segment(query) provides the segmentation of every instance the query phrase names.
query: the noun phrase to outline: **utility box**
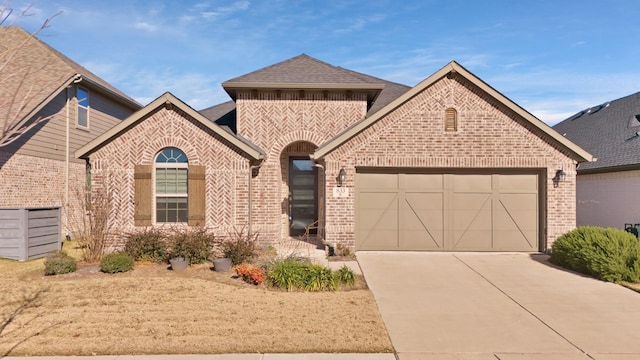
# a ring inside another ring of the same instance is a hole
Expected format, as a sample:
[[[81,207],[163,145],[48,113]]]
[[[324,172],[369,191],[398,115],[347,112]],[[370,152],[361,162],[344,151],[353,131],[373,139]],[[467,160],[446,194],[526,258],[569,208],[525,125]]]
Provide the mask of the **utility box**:
[[[49,252],[61,249],[61,207],[47,207],[45,208],[0,208],[0,257],[10,259],[22,261],[43,257]]]

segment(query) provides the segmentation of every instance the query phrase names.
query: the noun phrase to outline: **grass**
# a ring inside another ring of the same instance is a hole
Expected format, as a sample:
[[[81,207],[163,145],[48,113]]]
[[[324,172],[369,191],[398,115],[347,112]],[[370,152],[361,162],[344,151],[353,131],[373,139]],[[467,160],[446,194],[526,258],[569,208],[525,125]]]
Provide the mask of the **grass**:
[[[210,269],[210,264],[195,265],[180,273],[167,270],[168,266],[149,263],[137,263],[131,272],[115,274],[100,273],[98,265],[80,264],[77,273],[44,277],[43,259],[23,263],[0,259],[0,356],[164,354],[175,354],[339,352],[392,352],[392,346],[373,297],[362,280],[352,290],[316,293],[275,291],[262,286],[250,285],[232,277],[234,273],[216,273]]]

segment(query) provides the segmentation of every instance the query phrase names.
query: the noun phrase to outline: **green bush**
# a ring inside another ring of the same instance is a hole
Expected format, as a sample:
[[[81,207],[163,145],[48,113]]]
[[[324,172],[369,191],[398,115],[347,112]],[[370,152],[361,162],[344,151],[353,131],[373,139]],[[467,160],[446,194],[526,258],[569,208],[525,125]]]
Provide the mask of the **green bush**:
[[[200,228],[195,230],[183,229],[177,229],[171,232],[168,239],[169,246],[168,251],[168,258],[180,257],[189,258],[191,264],[199,264],[210,260],[213,246],[215,240],[213,234],[209,233],[206,229]]]
[[[640,281],[640,245],[638,240],[634,235],[619,229],[585,226],[576,229],[562,235],[553,243],[550,261],[555,264],[599,279],[612,282],[625,281],[636,283]]]
[[[45,267],[44,274],[48,276],[49,275],[53,275],[64,274],[74,272],[77,270],[77,265],[76,260],[68,255],[63,251],[56,251],[47,255],[44,263]]]
[[[166,262],[168,259],[167,246],[165,239],[166,235],[161,230],[152,228],[145,228],[144,230],[128,234],[125,241],[124,252],[132,257],[137,261],[150,261],[160,263]]]
[[[353,285],[355,282],[355,274],[348,266],[344,265],[334,273],[334,276],[337,282],[341,284],[348,285]]]
[[[331,291],[337,289],[337,283],[332,271],[330,269],[318,264],[312,264],[306,261],[296,258],[290,257],[289,258],[279,259],[270,264],[267,275],[268,282],[271,286],[287,290],[324,291]]]
[[[257,256],[257,241],[258,235],[245,233],[244,228],[239,231],[236,231],[227,238],[217,243],[221,252],[225,258],[230,258],[233,265],[238,265],[244,263],[249,262]]]
[[[119,272],[126,272],[132,270],[134,265],[134,258],[128,254],[124,253],[112,253],[104,256],[101,261],[100,266],[101,271],[107,273],[113,274]]]

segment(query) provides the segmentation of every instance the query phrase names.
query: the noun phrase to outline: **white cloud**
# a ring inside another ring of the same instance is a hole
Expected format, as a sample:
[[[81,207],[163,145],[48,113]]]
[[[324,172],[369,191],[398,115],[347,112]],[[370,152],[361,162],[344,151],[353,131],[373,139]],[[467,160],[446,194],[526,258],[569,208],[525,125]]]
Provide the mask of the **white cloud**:
[[[134,24],[134,28],[141,30],[147,31],[149,32],[153,32],[157,30],[157,26],[150,24],[146,22],[137,22]]]

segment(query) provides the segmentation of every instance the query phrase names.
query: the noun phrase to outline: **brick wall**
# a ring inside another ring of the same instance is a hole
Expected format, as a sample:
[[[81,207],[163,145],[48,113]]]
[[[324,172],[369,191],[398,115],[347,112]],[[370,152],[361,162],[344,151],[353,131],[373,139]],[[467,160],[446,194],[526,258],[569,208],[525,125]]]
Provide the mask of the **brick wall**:
[[[258,175],[253,181],[253,227],[265,241],[271,242],[288,237],[288,188],[287,184],[289,156],[307,156],[317,147],[365,116],[367,110],[366,94],[356,92],[349,94],[345,92],[312,92],[262,91],[258,92],[244,91],[237,94],[237,127],[238,133],[264,149],[267,155]],[[319,198],[324,195],[320,191]],[[323,189],[321,182],[319,186]]]
[[[65,202],[65,191],[66,183],[65,162],[32,156],[0,152],[0,207],[44,207],[63,206],[62,218],[63,232],[67,232],[68,227],[73,227],[71,223],[79,215],[70,213],[79,208],[77,204],[81,198],[77,195],[82,189],[85,183],[85,164],[70,163],[69,172],[69,207]]]
[[[93,192],[103,187],[112,195],[112,232],[119,234],[134,230],[134,165],[153,165],[156,154],[166,147],[177,147],[187,155],[189,164],[205,166],[206,196],[206,211],[205,226],[209,228],[218,236],[226,236],[236,228],[239,229],[248,224],[248,194],[249,160],[221,137],[180,111],[162,108],[151,115],[91,155]],[[151,213],[155,214],[155,207]]]
[[[546,193],[539,194],[546,199],[547,208],[542,210],[547,230],[546,241],[548,247],[561,234],[575,227],[575,164],[569,156],[553,146],[545,134],[536,129],[509,109],[491,99],[459,75],[451,78],[443,78],[326,156],[327,190],[336,186],[335,176],[342,166],[348,172],[346,187],[351,189],[349,198],[327,197],[326,239],[331,242],[355,246],[354,190],[354,175],[357,167],[448,168],[517,168],[546,169],[546,178],[540,178],[546,185]],[[444,132],[444,116],[446,108],[456,108],[458,116],[458,130],[454,132]],[[566,180],[554,189],[552,179],[560,167],[567,173]]]

